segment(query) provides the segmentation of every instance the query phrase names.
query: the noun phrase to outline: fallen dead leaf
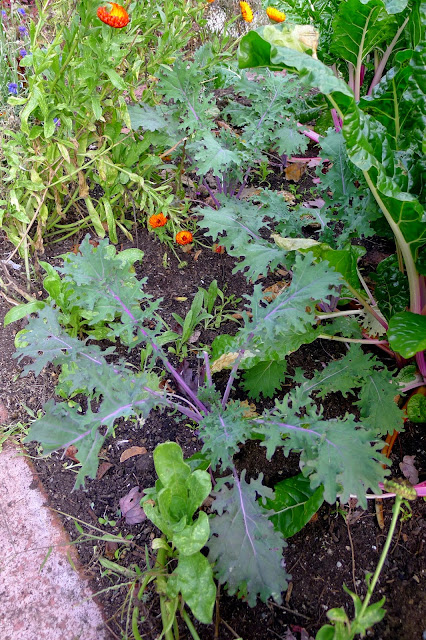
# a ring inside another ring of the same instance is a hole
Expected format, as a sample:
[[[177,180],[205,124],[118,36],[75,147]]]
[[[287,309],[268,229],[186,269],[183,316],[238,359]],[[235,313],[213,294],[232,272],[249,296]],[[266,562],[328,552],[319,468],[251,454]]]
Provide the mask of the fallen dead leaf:
[[[147,518],[140,504],[140,500],[144,496],[137,485],[129,491],[129,493],[119,500],[121,512],[127,524],[137,524],[142,522]]]
[[[246,410],[243,414],[245,418],[253,418],[258,416],[259,415],[256,410],[257,408],[255,404],[253,403],[249,403],[248,400],[243,400],[245,401],[240,401],[240,406],[246,408]]]
[[[266,287],[263,291],[264,294],[268,294],[263,296],[267,302],[272,302],[286,287],[290,286],[290,282],[280,281],[268,287]]]
[[[117,552],[118,547],[118,543],[116,542],[110,541],[106,541],[105,548],[105,555],[110,559],[114,559],[115,555],[116,550]]]
[[[78,449],[74,445],[70,445],[66,450],[65,452],[65,456],[75,462],[78,463],[80,462],[76,456],[77,452],[78,454]]]
[[[194,261],[198,261],[198,259],[202,252],[201,248],[200,250],[195,251],[194,258],[193,256]]]
[[[402,462],[399,463],[399,466],[403,474],[413,486],[419,483],[419,474],[414,464],[415,462],[415,456],[404,455]]]
[[[108,462],[103,462],[99,465],[98,470],[96,475],[96,479],[99,480],[106,474],[108,470],[114,466],[114,465]]]
[[[120,461],[121,463],[125,461],[134,456],[147,454],[147,450],[145,447],[133,446],[124,451],[121,455],[120,457]]]
[[[302,177],[306,171],[306,163],[296,162],[298,163],[289,163],[285,169],[285,176],[288,181],[299,182]]]

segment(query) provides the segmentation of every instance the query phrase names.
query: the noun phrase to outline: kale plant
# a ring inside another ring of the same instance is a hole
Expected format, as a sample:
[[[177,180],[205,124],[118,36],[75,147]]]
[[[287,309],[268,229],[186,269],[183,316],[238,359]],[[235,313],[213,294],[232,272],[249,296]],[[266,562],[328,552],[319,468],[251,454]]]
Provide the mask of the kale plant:
[[[268,159],[268,154],[275,153],[281,158],[281,163],[284,167],[287,156],[303,151],[307,146],[307,139],[297,131],[298,116],[303,110],[305,96],[300,84],[292,74],[265,72],[250,74],[222,66],[212,68],[210,48],[206,44],[195,53],[193,62],[177,60],[172,68],[164,66],[158,77],[156,91],[162,102],[154,107],[144,103],[128,107],[133,128],[158,133],[152,138],[158,146],[177,158],[187,159],[218,207],[220,203],[216,194],[241,197],[253,168]],[[210,173],[216,185],[211,187],[206,176]]]
[[[87,298],[89,306],[102,299],[105,306],[120,310],[122,327],[118,328],[115,321],[110,324],[117,337],[133,335],[135,345],[141,343],[148,348],[143,371],[131,370],[112,346],[102,352],[100,347],[70,336],[60,324],[54,304],[38,310],[37,317],[30,317],[25,336],[26,344],[18,348],[17,359],[30,358],[34,361],[23,368],[24,375],[32,370],[37,375],[49,364],[62,367],[71,390],[84,387],[88,401],[86,410],[51,399],[44,408],[45,414],[32,424],[26,441],[40,441],[46,454],[74,444],[81,466],[76,481],[76,488],[83,486],[85,476],[95,477],[98,465],[98,455],[106,437],[114,434],[116,420],[148,416],[153,408],[169,409],[191,421],[197,428],[202,445],[201,463],[224,475],[215,486],[210,523],[211,536],[207,542],[218,580],[227,585],[230,593],[244,593],[249,605],[272,596],[278,603],[289,579],[282,565],[285,531],[275,530],[271,520],[275,495],[273,489],[264,485],[262,475],[247,481],[244,472],[238,474],[233,459],[241,444],[250,438],[260,439],[269,459],[277,449],[299,453],[305,495],[322,487],[324,498],[332,504],[338,497],[345,502],[354,493],[362,505],[366,504],[365,491],[370,488],[376,491],[385,474],[378,436],[391,428],[402,427],[402,414],[397,412],[391,422],[385,422],[376,405],[382,394],[386,405],[391,381],[379,362],[357,350],[348,355],[345,370],[346,391],[370,385],[372,389],[362,391],[359,401],[361,420],[349,413],[340,420],[326,418],[312,395],[319,390],[325,394],[334,390],[335,363],[309,383],[300,372],[296,377],[297,386],[271,409],[258,416],[247,415],[247,407],[230,398],[240,366],[273,358],[284,364],[287,354],[320,335],[318,307],[342,286],[342,275],[324,261],[316,265],[313,253],[296,255],[291,284],[272,301],[265,300],[259,286],[247,300],[244,325],[233,340],[236,352],[223,355],[231,369],[224,393],[219,392],[213,381],[211,363],[205,353],[206,378],[195,392],[168,360],[161,347],[161,324],[153,326],[152,317],[161,301],[152,302],[127,266],[118,267],[106,239],[93,248],[86,239],[82,242],[79,255],[70,255],[62,271],[72,274],[76,287],[75,296]],[[158,363],[177,386],[173,392],[159,386]]]

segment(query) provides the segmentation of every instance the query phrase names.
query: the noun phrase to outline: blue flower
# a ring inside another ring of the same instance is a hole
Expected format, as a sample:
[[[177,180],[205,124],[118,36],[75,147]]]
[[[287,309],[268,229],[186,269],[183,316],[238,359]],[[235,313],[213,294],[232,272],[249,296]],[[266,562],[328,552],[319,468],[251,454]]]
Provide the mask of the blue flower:
[[[55,117],[53,120],[53,121],[55,124],[57,128],[61,126],[61,122],[59,118]]]
[[[20,8],[19,7],[18,12],[21,16],[26,16],[26,12],[24,8]]]
[[[7,85],[8,87],[9,92],[14,95],[17,95],[18,91],[18,87],[17,83],[14,83],[12,82]]]
[[[18,27],[18,31],[19,31],[21,35],[27,36],[28,34],[28,29],[23,25],[22,25]]]
[[[1,14],[2,18],[7,18],[7,14],[5,10],[1,10]]]
[[[22,58],[26,56],[28,52],[27,51],[25,48],[23,48],[19,50],[19,54]]]

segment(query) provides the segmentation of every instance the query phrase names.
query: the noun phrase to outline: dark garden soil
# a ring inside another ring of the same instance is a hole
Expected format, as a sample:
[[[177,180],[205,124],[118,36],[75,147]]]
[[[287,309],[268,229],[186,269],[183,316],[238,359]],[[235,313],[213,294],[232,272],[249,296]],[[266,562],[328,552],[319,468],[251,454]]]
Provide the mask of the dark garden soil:
[[[187,457],[200,448],[196,435],[185,422],[176,423],[167,413],[153,412],[143,424],[120,421],[114,437],[107,442],[100,455],[104,473],[97,480],[86,480],[86,490],[73,491],[77,464],[60,453],[41,459],[35,446],[27,448],[48,495],[50,506],[62,512],[63,523],[73,540],[79,536],[73,518],[109,533],[132,535],[131,544],[122,547],[119,561],[114,556],[114,548],[96,539],[78,543],[81,560],[103,607],[112,638],[124,638],[129,591],[127,586],[112,588],[119,582],[129,582],[124,576],[116,578],[103,571],[97,560],[101,555],[126,566],[135,564],[145,570],[145,548],[158,533],[148,521],[129,527],[119,516],[119,501],[133,486],[150,487],[156,482],[152,453],[157,444],[166,440],[178,441]],[[304,628],[311,637],[325,621],[328,608],[344,605],[352,616],[352,601],[342,590],[343,583],[361,596],[365,594],[365,573],[374,571],[384,542],[391,517],[392,501],[384,500],[385,529],[381,531],[376,518],[374,501],[370,501],[368,510],[364,511],[355,504],[341,507],[325,505],[300,533],[289,539],[285,555],[286,568],[293,578],[280,606],[271,602],[251,608],[235,597],[229,598],[221,588],[216,613],[220,615],[221,625],[197,626],[201,640],[231,640],[239,637],[248,640],[285,638],[289,628],[297,639]],[[412,513],[397,530],[373,601],[386,597],[387,617],[366,635],[377,640],[421,640],[426,632],[425,548],[426,530],[426,503],[419,499],[413,504]],[[251,290],[242,274],[232,275],[233,259],[204,248],[197,257],[195,250],[183,257],[189,265],[178,270],[176,257],[169,251],[169,268],[164,268],[165,246],[144,229],[138,229],[137,242],[146,255],[136,271],[138,276],[147,278],[146,290],[154,296],[163,298],[162,315],[170,324],[173,311],[184,317],[199,286],[207,288],[214,278],[225,293],[241,296]],[[8,410],[10,421],[28,420],[25,405],[35,412],[52,396],[56,372],[52,369],[44,370],[38,378],[17,378],[20,369],[12,358],[14,333],[25,325],[21,322],[0,332],[0,370],[1,400]],[[271,485],[298,472],[298,456],[292,455],[286,460],[279,451],[269,463],[259,442],[250,442],[242,447],[236,461],[239,469],[246,468],[249,477],[264,473],[264,484]],[[407,423],[405,432],[398,437],[392,456],[392,474],[400,476],[399,463],[404,455],[415,455],[421,481],[426,479],[426,438],[423,426]],[[302,348],[289,359],[289,375],[293,367],[302,366],[308,375],[323,364],[344,354],[345,346],[327,341],[318,341]],[[161,632],[158,597],[150,586],[140,606],[145,620],[140,626],[141,637],[154,640]],[[336,392],[324,404],[326,417],[337,417],[351,410],[351,400]],[[76,238],[47,248],[43,259],[53,261],[77,242]],[[379,255],[389,254],[389,245],[373,238],[367,246],[372,266]],[[120,457],[125,450],[135,445],[146,448],[146,452],[120,463]],[[211,344],[216,332],[201,333],[197,343]],[[277,273],[261,281],[267,286],[284,277]],[[9,307],[4,299],[0,298],[0,323]],[[4,258],[10,249],[4,240],[0,246],[0,257]],[[235,330],[235,322],[221,326],[220,333]],[[19,275],[11,274],[20,287],[26,286]],[[99,524],[99,517],[117,524]],[[38,283],[33,292],[41,296],[41,287]],[[292,387],[289,376],[283,393]],[[189,362],[195,367],[197,360],[195,353]],[[82,525],[86,533],[96,534],[89,527]],[[138,354],[129,359],[138,366]],[[182,627],[182,639],[190,637]]]

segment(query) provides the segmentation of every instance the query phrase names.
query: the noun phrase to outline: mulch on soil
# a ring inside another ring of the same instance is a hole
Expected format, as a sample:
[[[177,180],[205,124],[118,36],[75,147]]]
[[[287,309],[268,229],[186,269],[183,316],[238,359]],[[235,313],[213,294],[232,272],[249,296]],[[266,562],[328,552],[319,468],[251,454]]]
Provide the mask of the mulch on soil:
[[[287,571],[292,574],[292,582],[281,606],[269,602],[250,609],[244,602],[228,597],[222,588],[218,602],[222,623],[217,636],[214,625],[197,627],[202,640],[228,640],[239,637],[249,640],[284,638],[289,627],[297,638],[300,629],[306,629],[312,637],[325,621],[328,608],[344,605],[351,616],[353,602],[342,590],[343,583],[361,596],[365,594],[365,574],[375,570],[391,517],[392,501],[384,500],[385,528],[382,532],[378,526],[372,500],[367,512],[352,504],[345,514],[336,506],[325,505],[304,529],[289,540],[285,555]],[[86,490],[73,491],[75,476],[75,462],[59,453],[40,459],[36,446],[31,445],[28,449],[53,508],[61,512],[63,523],[73,540],[79,536],[73,517],[109,533],[133,536],[131,544],[122,549],[119,562],[125,566],[135,564],[145,570],[145,548],[158,533],[149,521],[129,527],[118,515],[119,501],[133,486],[148,487],[156,483],[152,453],[157,444],[166,440],[177,441],[187,457],[200,448],[196,435],[184,421],[178,423],[165,412],[154,411],[144,423],[119,421],[114,438],[108,439],[100,458],[111,465],[101,478],[86,481]],[[400,525],[373,598],[374,602],[385,596],[387,615],[367,636],[378,640],[420,640],[426,628],[426,606],[424,546],[426,535],[426,503],[418,499],[413,505],[412,514]],[[169,269],[164,268],[163,255],[167,248],[141,227],[138,231],[138,245],[145,255],[137,270],[138,277],[147,277],[146,291],[157,298],[162,296],[161,315],[170,324],[173,311],[184,317],[199,286],[206,288],[215,278],[220,288],[241,297],[252,288],[240,273],[231,274],[235,263],[231,257],[203,249],[195,261],[193,252],[186,255],[187,267],[178,270],[176,258],[169,252]],[[14,333],[25,325],[7,327],[0,335],[0,383],[2,387],[2,401],[8,409],[10,420],[26,419],[24,404],[36,412],[53,393],[54,370],[45,370],[39,378],[17,378],[20,369],[12,358]],[[102,571],[97,559],[112,553],[101,541],[89,541],[78,544],[81,561],[104,608],[111,638],[121,638],[125,624],[128,587],[111,589],[118,582],[128,583],[126,578],[112,578]],[[260,444],[250,440],[241,450],[236,459],[237,468],[246,468],[249,477],[263,473],[269,486],[298,472],[298,456],[285,457],[279,451],[269,463]],[[401,475],[398,465],[404,455],[416,455],[416,467],[426,473],[425,435],[421,425],[406,423],[406,433],[399,435],[392,457],[392,474]],[[318,341],[302,348],[289,358],[289,368],[302,366],[307,374],[345,353],[344,344]],[[153,589],[148,588],[140,611],[146,618],[140,630],[144,638],[155,639],[161,631],[158,599]],[[337,417],[352,409],[350,400],[337,393],[326,399],[324,408],[326,417]],[[43,259],[53,262],[76,242],[76,238],[47,248]],[[373,265],[379,254],[390,250],[382,240],[369,239],[368,249]],[[145,447],[147,453],[120,462],[121,453],[132,446]],[[211,344],[216,332],[202,332],[197,343]],[[220,333],[235,331],[235,323],[221,326]],[[3,240],[0,250],[3,259],[7,254],[9,245]],[[99,518],[117,521],[115,525],[99,525]],[[129,354],[129,362],[139,365],[137,354]],[[7,309],[2,299],[1,322]],[[292,383],[290,376],[283,391],[287,392]],[[263,281],[268,285],[274,281],[273,275]],[[182,628],[182,639],[190,638]],[[269,403],[257,403],[260,410]]]

